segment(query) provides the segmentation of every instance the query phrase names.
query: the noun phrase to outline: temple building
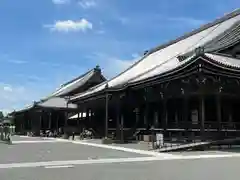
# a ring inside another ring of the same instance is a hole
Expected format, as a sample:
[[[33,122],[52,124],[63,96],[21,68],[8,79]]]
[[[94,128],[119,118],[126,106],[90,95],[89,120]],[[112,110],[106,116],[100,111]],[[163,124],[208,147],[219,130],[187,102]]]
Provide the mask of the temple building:
[[[39,134],[40,130],[53,130],[61,128],[69,129],[73,127],[77,128],[78,123],[76,120],[72,121],[69,117],[78,112],[76,104],[69,103],[68,101],[70,98],[72,96],[85,91],[94,86],[107,80],[105,78],[101,73],[101,69],[97,66],[97,67],[92,69],[84,74],[64,84],[53,93],[47,97],[35,102],[31,105],[23,109],[12,112],[11,115],[14,115],[14,119],[16,128],[16,132],[20,133],[33,132]]]
[[[240,135],[240,54],[240,11],[239,9],[199,28],[176,39],[152,49],[146,52],[141,59],[126,70],[115,77],[91,88],[81,93],[71,97],[69,103],[73,103],[78,105],[78,111],[85,112],[92,111],[91,124],[93,128],[103,131],[102,136],[109,136],[114,132],[116,139],[121,139],[131,138],[141,133],[146,134],[161,131],[165,137],[189,137],[207,139],[223,138]]]

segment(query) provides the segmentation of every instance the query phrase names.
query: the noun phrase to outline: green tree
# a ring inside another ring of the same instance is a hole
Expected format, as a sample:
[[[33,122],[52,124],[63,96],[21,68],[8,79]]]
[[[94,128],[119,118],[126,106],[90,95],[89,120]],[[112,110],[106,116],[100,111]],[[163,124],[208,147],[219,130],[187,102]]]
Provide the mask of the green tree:
[[[3,113],[4,112],[0,111],[0,121],[3,121],[4,117]]]

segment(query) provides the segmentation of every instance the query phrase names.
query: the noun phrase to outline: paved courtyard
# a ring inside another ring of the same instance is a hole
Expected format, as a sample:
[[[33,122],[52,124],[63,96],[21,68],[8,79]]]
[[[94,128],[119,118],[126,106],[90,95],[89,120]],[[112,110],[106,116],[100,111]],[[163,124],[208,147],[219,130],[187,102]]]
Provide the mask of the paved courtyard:
[[[240,161],[240,154],[232,152],[214,151],[175,153],[156,153],[148,151],[134,149],[132,143],[129,147],[125,145],[115,145],[111,146],[87,141],[76,141],[74,142],[61,140],[21,137],[16,136],[12,138],[14,145],[0,144],[0,174],[1,180],[74,180],[78,179],[91,180],[121,179],[132,180],[136,179],[141,180],[163,179],[174,180],[189,180],[216,179],[220,180],[231,179],[238,179],[239,175],[238,168]]]

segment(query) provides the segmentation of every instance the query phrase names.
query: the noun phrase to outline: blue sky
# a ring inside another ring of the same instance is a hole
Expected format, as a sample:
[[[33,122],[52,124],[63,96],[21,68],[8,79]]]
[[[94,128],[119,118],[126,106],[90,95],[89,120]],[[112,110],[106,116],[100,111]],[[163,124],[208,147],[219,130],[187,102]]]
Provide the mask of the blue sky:
[[[148,1],[140,0],[20,0],[0,0],[0,59],[1,63],[0,80],[0,109],[6,112],[11,110],[20,108],[50,94],[61,84],[81,74],[94,67],[98,64],[103,70],[104,75],[109,78],[115,75],[123,70],[134,62],[138,56],[142,55],[144,51],[174,38],[197,27],[239,7],[240,3],[239,0],[203,0],[199,1],[189,0],[152,0]]]

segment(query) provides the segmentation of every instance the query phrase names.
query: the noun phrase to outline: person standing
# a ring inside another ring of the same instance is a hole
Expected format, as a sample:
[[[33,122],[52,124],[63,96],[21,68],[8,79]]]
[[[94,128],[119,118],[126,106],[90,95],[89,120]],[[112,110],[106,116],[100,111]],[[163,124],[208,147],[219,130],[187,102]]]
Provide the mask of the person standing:
[[[1,140],[4,140],[4,128],[2,124],[0,126]]]
[[[75,138],[75,132],[73,130],[72,135],[72,140],[76,139]]]

